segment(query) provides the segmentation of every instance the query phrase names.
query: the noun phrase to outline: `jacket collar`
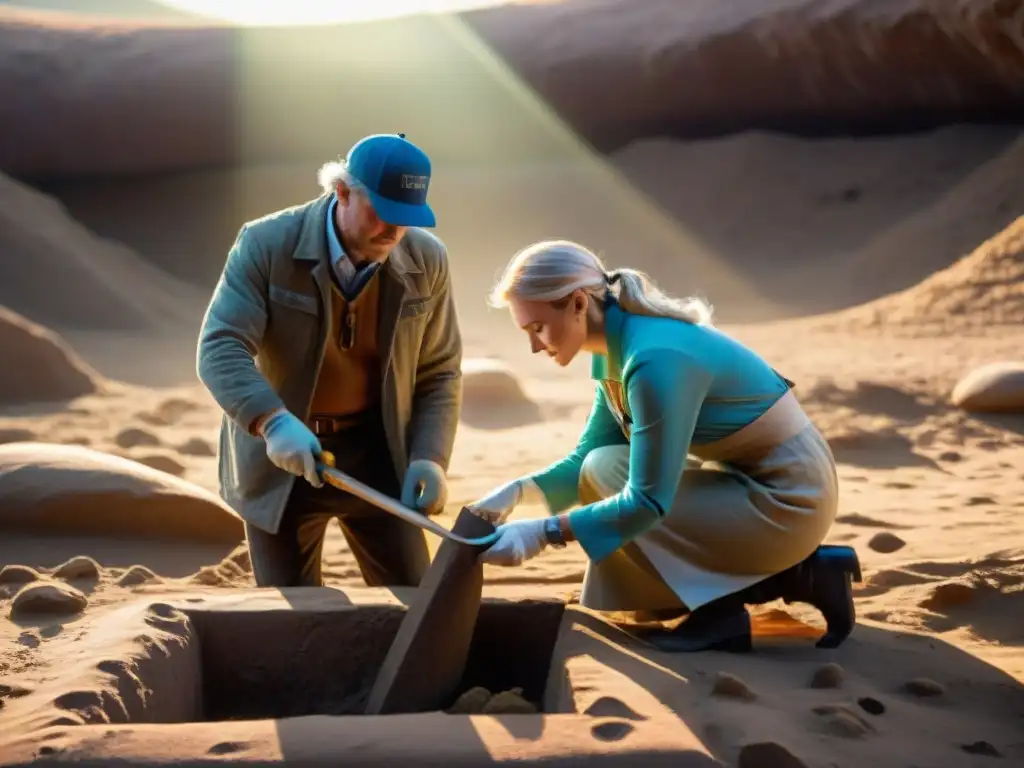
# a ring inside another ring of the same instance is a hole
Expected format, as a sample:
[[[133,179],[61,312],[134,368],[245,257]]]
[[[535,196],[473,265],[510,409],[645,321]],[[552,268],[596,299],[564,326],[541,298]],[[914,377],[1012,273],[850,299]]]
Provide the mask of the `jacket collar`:
[[[609,296],[605,305],[605,332],[608,349],[608,355],[596,354],[592,355],[591,379],[622,382],[623,338],[624,325],[627,315],[621,308],[613,297]]]
[[[328,239],[328,230],[325,223],[332,210],[332,203],[335,197],[333,192],[323,194],[310,203],[303,220],[302,227],[293,258],[299,261],[306,261],[322,263],[327,267],[331,262],[330,245]],[[409,274],[417,274],[422,272],[409,255],[405,237],[390,252],[385,262],[390,272],[398,276]]]

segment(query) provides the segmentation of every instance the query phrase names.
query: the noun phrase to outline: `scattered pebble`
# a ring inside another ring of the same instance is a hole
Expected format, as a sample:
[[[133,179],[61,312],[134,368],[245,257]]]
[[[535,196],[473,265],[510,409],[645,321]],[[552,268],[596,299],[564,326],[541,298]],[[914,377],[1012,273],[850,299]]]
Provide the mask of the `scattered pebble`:
[[[939,454],[938,459],[945,462],[957,462],[961,461],[963,457],[959,452],[955,451],[946,451]]]
[[[208,442],[199,438],[191,438],[176,449],[180,454],[184,455],[204,457],[214,457],[216,453],[212,445]]]
[[[134,460],[153,469],[178,477],[184,475],[186,468],[180,462],[169,456],[161,454],[149,454],[137,457]]]
[[[129,427],[122,430],[115,436],[114,441],[119,447],[126,449],[138,447],[150,447],[157,446],[161,443],[158,438],[148,431],[133,427]]]
[[[750,701],[755,700],[758,696],[746,683],[736,676],[723,672],[719,672],[716,676],[715,682],[712,689],[711,694],[724,697]]]
[[[838,663],[828,663],[814,671],[810,684],[811,688],[841,688],[844,678],[844,670]]]
[[[977,741],[972,743],[959,745],[961,749],[968,754],[993,757],[1002,757],[1002,753],[991,744],[985,741]]]
[[[447,711],[448,714],[533,714],[538,712],[537,707],[522,696],[523,689],[518,687],[495,694],[483,687],[478,686],[465,691]]]
[[[159,577],[152,571],[148,568],[142,565],[133,565],[120,576],[117,581],[117,585],[123,587],[129,587],[138,585],[153,581],[158,581]]]
[[[880,701],[871,697],[862,697],[857,700],[858,705],[865,711],[872,715],[877,716],[883,714],[886,710],[885,705]]]
[[[79,613],[87,607],[88,601],[84,594],[70,585],[54,582],[36,582],[23,587],[14,597],[10,610],[9,618],[14,619],[29,615],[44,614],[71,615]]]
[[[823,718],[827,727],[833,734],[848,738],[860,738],[876,730],[870,724],[855,712],[842,705],[823,705],[813,708],[812,711]]]
[[[978,595],[978,589],[973,585],[961,582],[948,582],[936,586],[927,597],[920,602],[921,607],[940,613],[948,609],[966,605],[974,601]]]
[[[0,444],[4,444],[16,442],[30,442],[37,439],[36,434],[30,430],[22,428],[6,428],[0,430]]]
[[[518,687],[493,695],[484,706],[482,712],[484,714],[530,714],[537,713],[537,707],[523,697],[522,688]]]
[[[489,690],[481,686],[477,686],[469,689],[459,696],[455,703],[446,711],[450,714],[475,714],[482,713],[482,709],[491,698],[491,694]]]
[[[738,757],[738,768],[808,768],[807,764],[796,756],[785,747],[775,742],[760,742],[745,745],[741,747]]]
[[[940,684],[927,678],[915,678],[905,683],[903,689],[912,695],[920,697],[936,697],[943,696],[946,692],[944,687]]]
[[[893,553],[903,548],[907,544],[904,540],[890,532],[879,532],[872,537],[868,543],[868,547],[874,551],[885,554]]]
[[[82,579],[99,579],[101,571],[101,567],[93,558],[86,556],[75,556],[56,568],[53,575],[56,578],[68,581]]]

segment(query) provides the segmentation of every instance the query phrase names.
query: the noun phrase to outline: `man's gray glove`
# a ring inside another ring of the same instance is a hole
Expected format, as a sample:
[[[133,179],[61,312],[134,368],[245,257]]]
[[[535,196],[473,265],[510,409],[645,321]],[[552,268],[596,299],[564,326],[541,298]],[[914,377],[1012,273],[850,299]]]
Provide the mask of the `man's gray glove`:
[[[319,488],[323,486],[323,481],[316,470],[316,462],[322,451],[321,445],[318,439],[304,423],[287,410],[283,409],[274,413],[263,423],[260,432],[265,440],[268,458],[278,467],[290,473],[304,478],[313,486]]]
[[[405,506],[418,510],[429,516],[438,514],[443,511],[448,495],[446,475],[444,469],[435,462],[425,459],[418,459],[411,462],[406,472],[401,495],[401,503]]]

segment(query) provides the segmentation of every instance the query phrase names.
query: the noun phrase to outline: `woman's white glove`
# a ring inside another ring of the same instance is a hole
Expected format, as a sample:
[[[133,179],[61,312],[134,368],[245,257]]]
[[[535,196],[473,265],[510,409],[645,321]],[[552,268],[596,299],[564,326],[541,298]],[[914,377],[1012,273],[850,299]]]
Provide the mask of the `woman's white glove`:
[[[547,503],[543,493],[533,480],[529,478],[521,478],[499,487],[480,499],[466,506],[476,515],[495,525],[501,525],[519,504],[532,504]]]
[[[546,518],[528,518],[500,525],[497,530],[499,539],[478,557],[480,562],[501,566],[517,566],[539,554],[545,549],[548,543],[544,528],[546,522]]]

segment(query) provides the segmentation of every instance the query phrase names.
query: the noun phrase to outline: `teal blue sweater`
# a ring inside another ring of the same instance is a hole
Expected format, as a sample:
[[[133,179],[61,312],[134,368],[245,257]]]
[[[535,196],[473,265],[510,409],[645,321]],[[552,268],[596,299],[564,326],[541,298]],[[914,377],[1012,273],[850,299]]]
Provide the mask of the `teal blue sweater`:
[[[603,387],[598,383],[594,405],[573,454],[530,476],[539,485],[553,514],[579,504],[579,472],[588,453],[598,447],[629,444],[629,477],[624,489],[614,496],[570,511],[569,522],[581,546],[592,561],[599,561],[660,522],[672,507],[691,446],[722,439],[756,419],[787,391],[789,385],[756,353],[713,327],[693,325],[679,320],[629,314],[611,301],[606,310],[607,355],[593,355],[592,378],[621,385],[630,435],[628,440],[609,406]]]

